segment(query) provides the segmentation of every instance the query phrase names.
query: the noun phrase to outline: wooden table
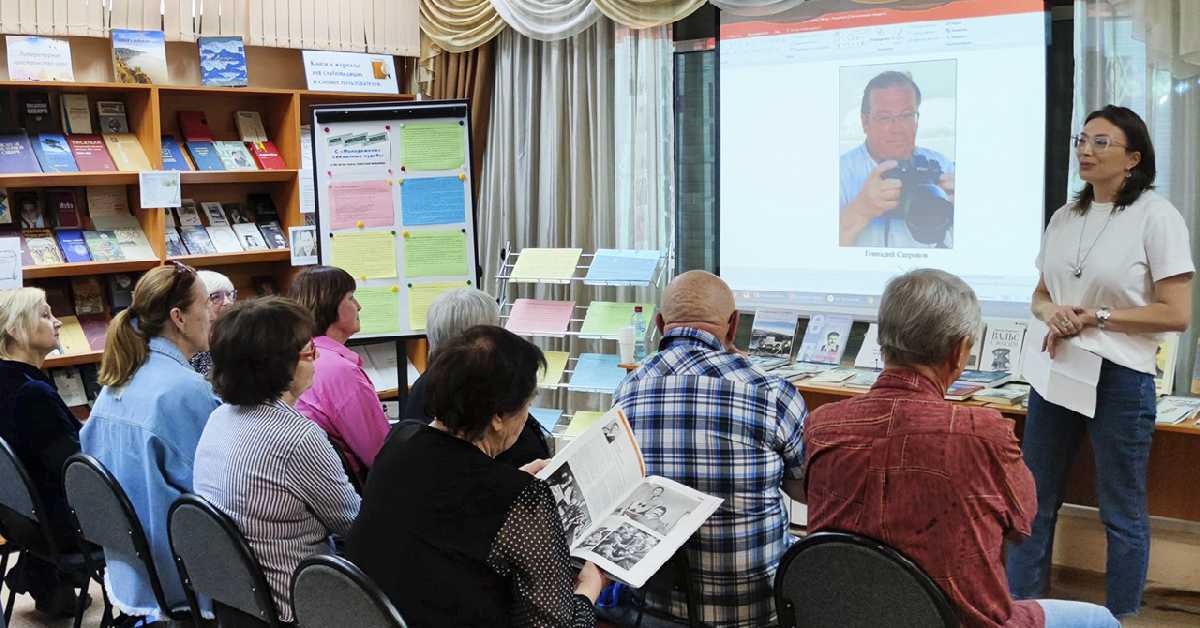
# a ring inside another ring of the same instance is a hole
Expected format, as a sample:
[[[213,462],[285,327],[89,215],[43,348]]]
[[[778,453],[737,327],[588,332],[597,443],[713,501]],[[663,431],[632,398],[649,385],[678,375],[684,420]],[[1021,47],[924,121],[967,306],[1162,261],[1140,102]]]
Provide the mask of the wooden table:
[[[1156,425],[1148,472],[1148,498],[1150,515],[1200,522],[1200,475],[1191,464],[1200,459],[1200,428],[1192,420],[1176,425]],[[1097,506],[1094,483],[1095,463],[1089,440],[1085,435],[1079,449],[1064,491],[1064,501],[1075,504]],[[826,385],[808,384],[802,381],[796,384],[810,410],[825,404],[864,394],[865,390]],[[994,408],[1015,421],[1015,428],[1018,438],[1022,436],[1026,412],[1025,407],[983,403],[971,400],[956,403]]]

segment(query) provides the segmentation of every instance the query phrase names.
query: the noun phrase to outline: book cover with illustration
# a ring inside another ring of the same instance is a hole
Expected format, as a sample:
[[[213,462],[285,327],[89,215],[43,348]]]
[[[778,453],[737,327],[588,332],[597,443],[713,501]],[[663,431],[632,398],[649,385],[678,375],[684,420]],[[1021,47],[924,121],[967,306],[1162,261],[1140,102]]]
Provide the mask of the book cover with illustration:
[[[34,153],[29,137],[23,132],[17,132],[0,134],[0,173],[14,174],[19,173],[41,173],[41,168]]]
[[[6,189],[0,188],[0,224],[11,224],[13,221],[12,213],[10,209],[9,195]]]
[[[124,103],[121,101],[96,101],[97,113],[97,117],[100,129],[100,133],[129,133],[129,128]]]
[[[165,135],[161,137],[162,156],[162,169],[166,171],[191,171],[192,167],[184,154],[181,146],[176,138],[170,135]]]
[[[27,254],[32,265],[38,266],[65,263],[64,259],[52,231],[48,229],[27,229],[22,231],[22,237],[25,243]]]
[[[213,143],[220,159],[224,166],[225,170],[257,170],[258,168],[255,161],[246,147],[241,141],[215,141]]]
[[[67,262],[73,263],[91,261],[91,256],[86,244],[82,231],[78,229],[62,229],[55,232],[59,244]]]
[[[797,359],[799,361],[838,365],[845,350],[853,320],[851,316],[820,314],[814,314],[809,321]]]
[[[123,261],[125,257],[119,245],[119,241],[114,231],[105,230],[101,231],[84,231],[84,237],[95,261]]]
[[[42,133],[52,133],[60,131],[59,122],[53,111],[49,93],[45,91],[18,92],[19,109],[21,116],[22,130],[32,135]]]
[[[160,31],[147,31],[120,29],[111,29],[112,53],[115,81],[122,83],[165,84],[168,78],[165,51],[165,42],[164,33]]]
[[[749,345],[749,352],[753,355],[761,355],[781,357],[787,359],[791,356],[796,331],[797,317],[796,312],[764,309],[756,312],[754,317]]]
[[[979,371],[1003,371],[1015,374],[1019,374],[1023,343],[1027,327],[1027,321],[1019,319],[987,319],[986,324],[985,338],[980,356]]]
[[[201,76],[203,85],[241,87],[248,86],[248,78],[244,42],[240,36],[207,36],[198,38],[199,57]]]
[[[167,257],[176,257],[185,256],[189,254],[187,249],[184,244],[179,232],[176,227],[172,226],[165,227],[165,238]]]
[[[197,170],[202,171],[220,171],[225,170],[225,166],[217,152],[213,142],[208,140],[188,140],[186,143],[186,148]]]
[[[42,133],[33,138],[32,145],[34,152],[43,172],[78,172],[79,170],[67,139],[60,133]]]

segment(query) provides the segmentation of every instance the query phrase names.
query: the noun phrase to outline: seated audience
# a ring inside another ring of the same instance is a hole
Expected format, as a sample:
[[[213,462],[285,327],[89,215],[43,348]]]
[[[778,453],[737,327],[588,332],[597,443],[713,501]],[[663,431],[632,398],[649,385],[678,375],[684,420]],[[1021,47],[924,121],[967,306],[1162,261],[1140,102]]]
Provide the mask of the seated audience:
[[[303,271],[294,280],[289,295],[313,315],[317,335],[313,343],[319,352],[313,384],[296,402],[296,409],[321,427],[346,460],[350,470],[362,484],[387,436],[390,426],[374,386],[361,367],[361,357],[346,346],[346,341],[360,330],[359,311],[361,307],[354,296],[356,285],[354,279],[342,269],[328,266],[314,266]]]
[[[208,270],[198,270],[197,275],[207,290],[208,296],[208,303],[211,313],[211,318],[214,322],[226,306],[235,303],[237,299],[237,292],[229,278],[222,274]],[[211,359],[209,351],[202,351],[196,353],[189,361],[192,367],[202,375],[207,375],[211,367]]]
[[[595,621],[593,605],[606,579],[591,562],[576,576],[570,562],[565,532],[548,484],[531,476],[545,463],[540,462],[517,469],[494,460],[515,442],[526,421],[544,359],[539,348],[499,327],[477,326],[439,346],[427,373],[429,408],[436,419],[428,426],[409,421],[398,427],[380,453],[366,486],[362,509],[347,540],[348,556],[381,587],[412,627],[457,626],[593,626]]]
[[[296,400],[311,384],[318,352],[312,341],[314,324],[308,312],[289,299],[269,297],[233,305],[214,325],[211,340],[213,387],[224,403],[212,413],[196,448],[195,491],[234,519],[264,571],[282,622],[294,621],[289,591],[291,575],[303,559],[315,553],[332,553],[330,535],[347,533],[361,504],[323,430],[292,407]],[[238,611],[217,606],[218,620]]]
[[[474,288],[460,288],[439,295],[428,308],[426,333],[431,357],[449,340],[462,334],[465,330],[478,325],[499,325],[499,312],[495,299],[486,293]],[[496,457],[497,461],[519,467],[538,459],[552,457],[538,422],[529,419],[514,445]],[[406,418],[422,420],[427,423],[433,420],[433,416],[426,408],[426,393],[427,379],[421,376],[410,388],[404,414]]]
[[[994,409],[964,406],[944,401],[944,394],[965,368],[981,318],[975,294],[964,281],[943,271],[922,269],[892,279],[880,301],[878,338],[886,368],[870,392],[858,398],[822,406],[811,414],[804,434],[809,531],[834,530],[856,533],[886,543],[916,562],[944,590],[965,627],[1024,626],[1106,627],[1119,625],[1103,606],[1055,600],[1013,602],[1008,591],[1002,554],[1005,539],[1018,540],[1028,537],[1036,510],[1035,482],[1024,463],[1012,423]]]
[[[103,387],[81,432],[82,451],[97,458],[111,472],[127,494],[143,525],[168,605],[174,606],[187,604],[169,545],[167,522],[168,509],[179,496],[192,491],[195,448],[210,414],[220,403],[208,382],[191,368],[188,361],[196,352],[208,350],[211,312],[205,287],[192,268],[175,263],[150,270],[136,283],[130,307],[118,313],[110,324],[98,378]],[[106,552],[108,593],[116,608],[128,615],[148,617],[149,622],[163,616],[137,558]]]
[[[26,470],[47,511],[40,516],[64,551],[73,551],[78,548],[73,519],[62,485],[62,472],[66,459],[79,450],[79,422],[64,403],[52,381],[42,369],[46,355],[57,347],[60,323],[53,315],[41,289],[25,287],[0,292],[0,436],[12,449]],[[37,610],[56,618],[74,615],[76,598],[73,579],[35,556],[25,555],[6,576],[10,590],[31,594]]]
[[[650,357],[617,388],[613,402],[627,414],[643,452],[647,473],[664,476],[724,500],[721,506],[686,545],[694,582],[699,583],[701,622],[723,626],[763,626],[775,621],[772,583],[777,564],[790,543],[788,511],[781,490],[802,498],[802,487],[798,481],[803,460],[802,429],[807,411],[802,398],[791,384],[760,370],[734,348],[738,314],[732,292],[720,278],[702,271],[690,271],[675,278],[665,289],[655,322],[661,334],[660,352]],[[666,597],[646,592],[647,607],[680,623],[686,615],[685,597],[679,594]],[[621,623],[637,614],[624,599],[611,617]]]

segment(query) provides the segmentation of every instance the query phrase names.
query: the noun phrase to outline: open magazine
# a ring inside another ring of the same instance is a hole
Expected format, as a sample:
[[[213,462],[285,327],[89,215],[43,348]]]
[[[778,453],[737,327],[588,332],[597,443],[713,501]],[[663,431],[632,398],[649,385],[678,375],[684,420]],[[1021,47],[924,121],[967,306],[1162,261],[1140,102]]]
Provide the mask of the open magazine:
[[[619,409],[613,409],[564,448],[537,476],[550,484],[573,557],[592,562],[615,579],[635,587],[643,586],[716,510],[723,501],[658,475],[646,477],[644,461],[626,417]]]

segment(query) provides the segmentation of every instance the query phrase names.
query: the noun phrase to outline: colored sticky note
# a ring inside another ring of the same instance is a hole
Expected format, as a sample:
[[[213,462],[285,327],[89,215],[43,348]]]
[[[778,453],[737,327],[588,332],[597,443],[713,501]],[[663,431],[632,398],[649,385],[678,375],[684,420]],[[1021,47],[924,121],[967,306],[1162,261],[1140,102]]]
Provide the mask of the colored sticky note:
[[[438,283],[414,284],[408,290],[409,323],[410,330],[424,330],[426,326],[426,318],[429,305],[441,294],[449,290],[465,287],[465,282],[436,282]]]
[[[357,279],[382,279],[397,277],[397,260],[395,252],[395,235],[389,231],[374,231],[372,232],[345,232],[335,233],[331,239],[331,264],[341,268]]]
[[[569,352],[553,351],[547,351],[543,354],[548,365],[542,373],[537,386],[548,387],[554,387],[558,385],[562,378],[570,356]]]
[[[406,273],[408,277],[437,277],[473,275],[468,263],[466,234],[457,228],[447,230],[434,230],[412,231],[404,238]]]
[[[369,228],[395,225],[395,215],[392,188],[385,179],[373,181],[351,181],[330,183],[328,190],[330,202],[330,228],[334,230],[349,229],[359,227]]]
[[[573,416],[567,429],[562,435],[566,437],[574,437],[581,434],[605,416],[605,412],[589,411],[576,411]]]
[[[401,187],[401,210],[404,226],[464,223],[466,214],[466,184],[455,177],[435,177],[433,178],[407,179]]]
[[[466,127],[456,122],[448,123],[406,123],[401,130],[401,162],[407,171],[421,171],[450,170],[463,167],[465,163],[465,141]],[[406,180],[405,186],[410,182]]]
[[[505,327],[514,333],[529,335],[546,335],[559,336],[567,331],[575,308],[574,301],[556,301],[522,298],[515,301],[511,309]]]
[[[619,365],[619,356],[593,353],[584,353],[579,356],[567,388],[613,392],[626,376],[628,372]]]
[[[630,326],[635,305],[639,304],[593,301],[588,307],[580,333],[583,336],[592,336],[615,337],[621,328]],[[652,325],[655,310],[652,304],[640,304],[643,308],[643,315],[647,326]]]
[[[510,275],[510,280],[517,282],[536,282],[542,280],[554,280],[567,281],[573,277],[582,252],[581,248],[526,248],[521,251]]]
[[[615,283],[648,283],[652,280],[662,255],[656,250],[633,250],[599,249],[595,254],[590,265],[584,283],[592,284]]]
[[[531,407],[528,414],[546,431],[553,432],[564,412],[559,409],[554,409]]]
[[[362,334],[398,334],[400,330],[399,299],[398,294],[389,286],[385,287],[360,287],[355,290],[355,297],[361,307],[359,315]]]

